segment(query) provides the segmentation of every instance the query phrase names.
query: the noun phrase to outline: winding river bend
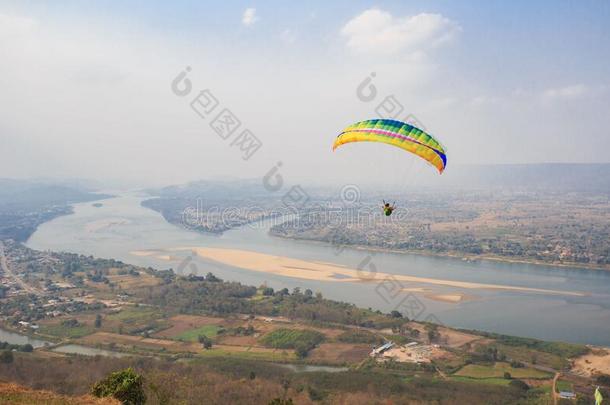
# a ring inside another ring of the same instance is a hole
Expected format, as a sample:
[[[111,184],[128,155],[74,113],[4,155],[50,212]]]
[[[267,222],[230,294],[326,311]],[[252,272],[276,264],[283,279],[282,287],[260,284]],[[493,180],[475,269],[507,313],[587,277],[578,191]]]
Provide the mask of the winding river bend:
[[[252,285],[266,284],[275,288],[302,288],[320,292],[326,297],[388,312],[395,309],[418,319],[436,319],[449,326],[483,330],[514,335],[610,346],[610,272],[593,270],[480,260],[471,262],[458,259],[407,254],[373,252],[357,249],[345,249],[340,252],[329,245],[276,238],[268,235],[269,224],[261,223],[232,230],[220,236],[196,233],[167,223],[160,214],[139,205],[145,197],[132,193],[126,193],[115,198],[101,201],[102,206],[95,207],[91,203],[75,204],[74,214],[57,218],[40,226],[26,244],[33,249],[63,251],[116,259],[129,263],[162,269],[182,267],[201,274],[210,271],[226,280],[233,280]],[[215,261],[190,253],[195,248],[224,249],[252,252],[267,256],[350,269],[374,268],[385,277],[373,282],[315,280],[299,277],[289,272],[280,274],[237,267],[235,261]],[[510,289],[464,288],[459,285],[498,285],[511,287]],[[402,290],[397,290],[391,275],[401,277]],[[435,279],[443,282],[422,282],[421,279]],[[536,290],[552,290],[559,293],[544,293]]]

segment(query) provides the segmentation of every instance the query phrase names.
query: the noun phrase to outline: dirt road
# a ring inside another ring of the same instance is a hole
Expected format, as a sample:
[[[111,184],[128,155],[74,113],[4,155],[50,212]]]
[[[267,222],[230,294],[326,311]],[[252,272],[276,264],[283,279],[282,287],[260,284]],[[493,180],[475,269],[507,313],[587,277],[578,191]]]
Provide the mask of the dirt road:
[[[8,264],[6,257],[4,253],[4,245],[0,240],[0,268],[3,272],[5,276],[11,278],[25,291],[32,294],[40,295],[42,293],[37,289],[30,286],[14,274]]]

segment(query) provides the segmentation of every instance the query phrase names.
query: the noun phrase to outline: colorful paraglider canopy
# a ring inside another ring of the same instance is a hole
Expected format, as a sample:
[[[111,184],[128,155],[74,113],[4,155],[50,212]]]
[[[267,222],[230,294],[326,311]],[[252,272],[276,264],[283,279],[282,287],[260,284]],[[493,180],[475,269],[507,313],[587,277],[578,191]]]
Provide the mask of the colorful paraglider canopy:
[[[384,143],[395,146],[412,153],[422,158],[437,168],[438,172],[442,174],[446,166],[447,161],[444,147],[437,140],[427,133],[420,129],[409,124],[400,121],[385,119],[373,119],[355,123],[349,126],[342,131],[335,140],[333,146],[333,151],[338,147],[346,143],[359,142],[377,142]]]

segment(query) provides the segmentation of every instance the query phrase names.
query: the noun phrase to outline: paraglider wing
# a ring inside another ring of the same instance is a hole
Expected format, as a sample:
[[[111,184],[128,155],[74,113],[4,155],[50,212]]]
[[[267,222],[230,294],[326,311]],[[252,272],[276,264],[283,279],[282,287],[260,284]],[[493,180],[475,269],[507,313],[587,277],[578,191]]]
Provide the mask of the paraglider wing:
[[[384,119],[373,119],[359,122],[349,126],[342,131],[335,140],[333,146],[333,151],[338,147],[346,143],[359,142],[377,142],[389,144],[398,147],[414,154],[422,158],[437,168],[440,174],[444,171],[447,162],[445,150],[439,142],[430,135],[416,127],[400,121]]]
[[[601,405],[603,400],[603,397],[600,391],[599,390],[599,385],[596,389],[594,394],[595,398],[595,404],[597,405]]]

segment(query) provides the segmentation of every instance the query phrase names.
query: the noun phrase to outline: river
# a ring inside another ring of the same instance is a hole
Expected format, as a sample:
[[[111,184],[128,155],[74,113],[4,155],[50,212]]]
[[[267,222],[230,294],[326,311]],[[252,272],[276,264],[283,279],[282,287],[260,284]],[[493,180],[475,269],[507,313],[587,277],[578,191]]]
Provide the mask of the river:
[[[126,354],[102,349],[88,347],[74,344],[68,344],[55,347],[51,349],[53,351],[70,354],[79,354],[89,356],[94,356],[98,355],[116,357],[124,357]],[[30,337],[26,335],[6,330],[0,328],[0,342],[7,342],[10,344],[18,344],[20,345],[31,344],[33,348],[39,348],[47,346],[54,345],[54,343]]]
[[[326,297],[388,312],[395,309],[418,319],[437,320],[449,326],[490,331],[513,335],[610,346],[610,272],[562,267],[480,260],[466,261],[454,258],[394,253],[370,252],[358,249],[345,249],[339,252],[334,247],[323,244],[277,238],[268,235],[269,224],[261,223],[231,230],[219,236],[194,232],[167,223],[160,214],[139,205],[145,197],[132,193],[126,193],[114,198],[101,201],[102,207],[86,203],[74,205],[74,214],[60,217],[41,225],[26,244],[33,249],[63,251],[116,259],[129,263],[161,269],[176,268],[190,255],[188,251],[177,252],[168,260],[155,255],[137,256],[133,252],[153,249],[164,250],[186,247],[209,247],[246,250],[310,261],[330,263],[351,268],[374,266],[379,272],[439,279],[574,292],[582,295],[545,294],[529,292],[482,289],[473,290],[413,283],[401,286],[414,291],[395,292],[390,281],[371,283],[312,281],[246,270],[193,257],[188,266],[203,275],[209,271],[226,280],[234,280],[250,285],[266,284],[277,289],[298,287],[320,292]],[[463,294],[469,299],[456,303],[439,301],[438,296],[452,296]],[[416,292],[423,287],[426,291]]]

